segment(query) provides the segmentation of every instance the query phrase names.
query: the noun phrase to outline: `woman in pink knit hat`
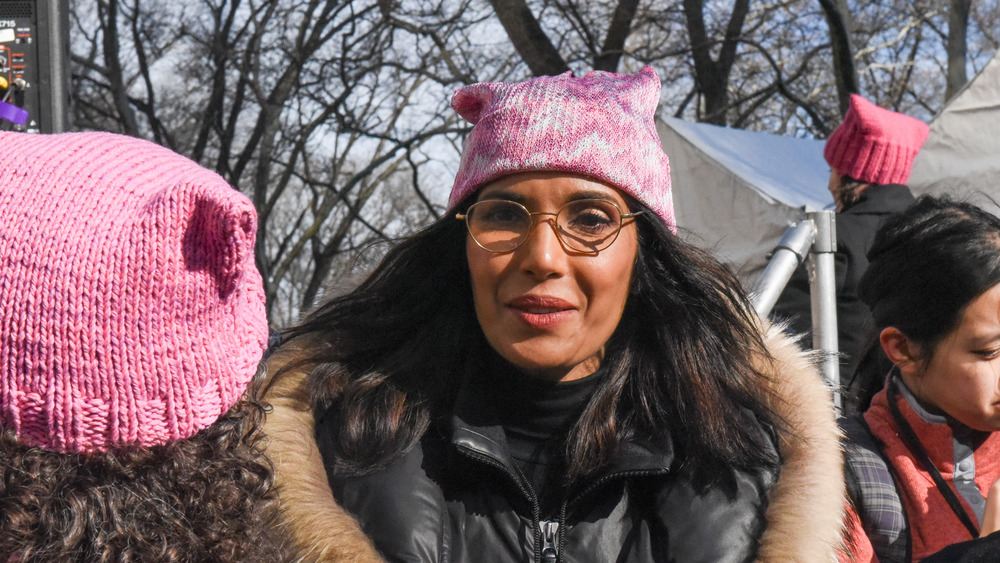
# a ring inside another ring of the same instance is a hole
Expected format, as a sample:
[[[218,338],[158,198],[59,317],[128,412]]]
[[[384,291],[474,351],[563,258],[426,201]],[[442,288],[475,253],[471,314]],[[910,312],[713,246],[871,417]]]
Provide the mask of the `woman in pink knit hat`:
[[[873,325],[870,312],[858,297],[857,285],[868,264],[866,255],[876,231],[888,219],[914,202],[914,198],[906,184],[915,158],[927,137],[929,129],[926,124],[914,118],[882,108],[857,95],[851,95],[849,109],[843,120],[826,141],[824,156],[831,169],[829,187],[837,208],[836,221],[837,248],[835,255],[835,278],[839,350],[841,354],[840,380],[845,401],[845,412],[856,412],[858,385],[851,382],[859,353]],[[811,306],[808,275],[804,265],[793,274],[774,309],[775,317],[789,319],[795,332],[808,333],[812,328]]]
[[[393,561],[665,561],[832,560],[840,538],[843,486],[831,395],[802,353],[784,335],[761,326],[736,278],[712,257],[676,236],[668,162],[655,131],[654,115],[660,92],[659,77],[648,67],[633,76],[603,72],[537,78],[519,83],[482,83],[461,88],[451,100],[456,111],[472,124],[444,218],[393,248],[376,271],[357,290],[328,302],[287,333],[270,366],[277,375],[269,398],[275,407],[267,423],[286,525],[305,557],[322,559],[339,553],[326,519],[346,511],[357,519],[381,556]]]
[[[261,280],[252,258],[257,216],[250,202],[216,175],[162,147],[132,138],[102,133],[44,135],[0,132],[0,359],[0,562],[104,561],[279,561],[281,541],[273,524],[276,513],[272,469],[263,452],[263,407],[248,389],[258,369],[268,333]]]

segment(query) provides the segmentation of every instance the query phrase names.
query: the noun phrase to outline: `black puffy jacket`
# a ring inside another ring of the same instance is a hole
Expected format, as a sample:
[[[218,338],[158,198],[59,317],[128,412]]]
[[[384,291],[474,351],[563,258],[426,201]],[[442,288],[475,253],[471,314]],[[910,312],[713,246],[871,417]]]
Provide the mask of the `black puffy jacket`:
[[[337,502],[355,516],[380,551],[389,561],[482,561],[587,562],[630,561],[739,562],[752,560],[763,527],[768,492],[776,479],[776,470],[754,475],[735,472],[728,486],[695,491],[690,474],[679,468],[673,452],[629,442],[608,469],[570,493],[560,509],[551,514],[540,514],[539,501],[507,451],[501,426],[477,426],[469,422],[485,404],[461,392],[449,437],[432,430],[402,459],[385,470],[363,477],[330,479]],[[317,420],[317,442],[321,453],[331,452],[332,416]]]
[[[571,493],[563,509],[543,515],[508,455],[500,428],[471,424],[463,409],[456,409],[450,430],[443,433],[429,431],[414,448],[389,468],[363,477],[334,478],[331,483],[320,483],[316,475],[325,475],[320,451],[329,451],[327,421],[313,419],[303,387],[304,373],[293,374],[275,386],[268,398],[275,410],[267,418],[266,430],[273,438],[268,450],[275,464],[285,524],[305,561],[343,561],[336,555],[344,537],[342,508],[356,517],[384,558],[393,561],[547,561],[560,551],[562,561],[750,561],[835,561],[840,542],[844,497],[839,446],[830,395],[813,367],[781,331],[770,330],[767,338],[777,371],[766,374],[779,400],[772,406],[792,429],[778,440],[782,465],[779,471],[760,475],[734,474],[729,486],[698,492],[672,452],[635,442],[627,444],[604,473]],[[339,507],[329,504],[334,495]]]

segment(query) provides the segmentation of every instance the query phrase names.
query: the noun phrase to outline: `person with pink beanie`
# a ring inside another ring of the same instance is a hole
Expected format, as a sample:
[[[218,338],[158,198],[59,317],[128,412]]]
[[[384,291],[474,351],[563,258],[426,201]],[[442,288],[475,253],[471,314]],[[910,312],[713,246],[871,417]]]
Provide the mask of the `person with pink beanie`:
[[[263,451],[263,406],[254,397],[254,382],[268,335],[261,278],[253,263],[257,216],[251,203],[216,174],[153,143],[106,133],[31,134],[0,132],[0,535],[0,561],[279,561],[282,542],[273,524],[276,513],[272,469]]]
[[[840,541],[844,498],[841,460],[831,396],[811,362],[789,337],[759,321],[736,277],[709,254],[679,238],[672,204],[669,162],[656,133],[654,119],[661,81],[649,66],[634,74],[595,72],[464,86],[453,95],[452,107],[471,124],[444,217],[391,249],[380,265],[356,290],[331,299],[283,334],[281,346],[269,360],[272,411],[266,427],[277,472],[284,524],[300,554],[309,559],[334,560],[342,547],[328,537],[345,511],[355,517],[380,555],[389,561],[667,561],[832,560]]]
[[[831,169],[829,187],[837,209],[836,220],[837,249],[835,259],[838,341],[841,358],[840,382],[845,398],[846,412],[854,412],[858,388],[851,381],[861,349],[873,325],[871,314],[858,297],[857,285],[868,264],[866,255],[876,231],[886,220],[911,205],[915,199],[906,184],[915,158],[928,135],[929,127],[917,119],[882,108],[857,95],[851,95],[849,109],[842,122],[828,138],[824,147],[824,156]],[[793,275],[775,306],[773,317],[790,320],[791,328],[798,333],[811,333],[812,324],[808,277],[804,264]]]

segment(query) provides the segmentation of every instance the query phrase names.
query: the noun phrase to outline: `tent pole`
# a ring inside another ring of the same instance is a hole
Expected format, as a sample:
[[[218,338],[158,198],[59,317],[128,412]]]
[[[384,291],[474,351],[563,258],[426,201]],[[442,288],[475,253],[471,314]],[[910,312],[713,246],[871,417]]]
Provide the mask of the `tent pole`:
[[[836,233],[835,216],[833,211],[808,212],[807,218],[788,228],[775,248],[766,267],[749,293],[756,312],[762,319],[768,316],[784,289],[793,272],[806,257],[808,252],[807,268],[809,276],[813,340],[813,349],[821,353],[820,368],[821,374],[834,391],[834,402],[838,417],[843,409],[840,389],[835,270]]]
[[[805,219],[787,229],[773,251],[764,270],[758,278],[750,292],[751,298],[758,316],[765,318],[771,311],[781,294],[794,271],[806,257],[816,235],[816,228],[814,222],[810,219]]]
[[[821,352],[820,371],[833,390],[840,390],[839,361],[839,350],[835,277],[836,225],[834,211],[809,212],[808,216],[816,226],[816,235],[807,265],[809,272],[811,307],[813,327],[813,349]],[[834,396],[835,407],[839,416],[842,410],[841,394],[835,391]]]

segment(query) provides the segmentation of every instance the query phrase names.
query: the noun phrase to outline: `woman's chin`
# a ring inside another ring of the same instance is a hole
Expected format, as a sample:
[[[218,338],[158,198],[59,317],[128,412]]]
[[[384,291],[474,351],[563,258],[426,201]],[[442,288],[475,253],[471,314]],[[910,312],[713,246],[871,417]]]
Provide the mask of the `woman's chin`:
[[[580,361],[553,354],[547,355],[543,353],[528,351],[499,351],[502,357],[525,374],[542,379],[553,381],[568,381],[585,377],[595,372],[599,367],[600,361],[594,357]]]

